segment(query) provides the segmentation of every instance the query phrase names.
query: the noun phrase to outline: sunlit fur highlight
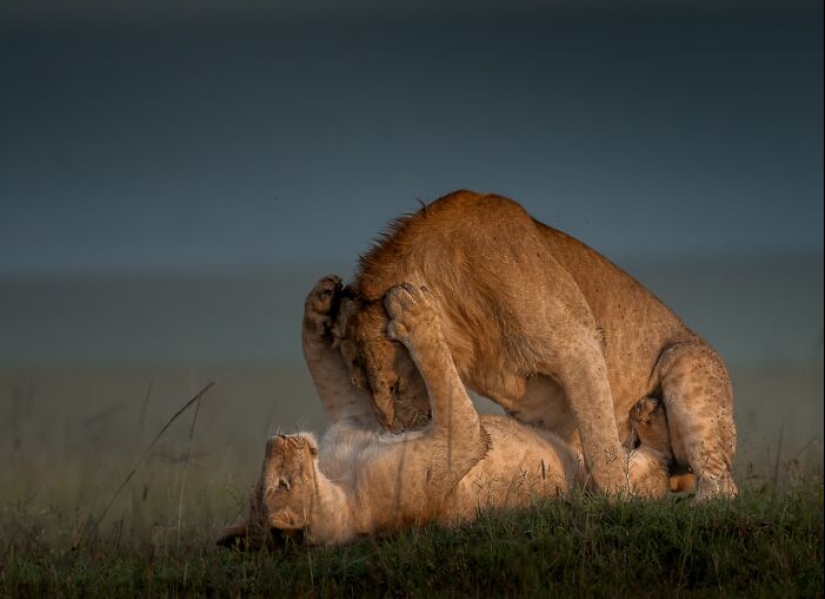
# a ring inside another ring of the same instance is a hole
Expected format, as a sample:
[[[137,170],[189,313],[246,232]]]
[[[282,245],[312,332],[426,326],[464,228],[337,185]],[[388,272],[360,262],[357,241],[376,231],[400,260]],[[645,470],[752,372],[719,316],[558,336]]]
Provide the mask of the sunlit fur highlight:
[[[224,543],[240,536],[253,546],[263,545],[276,534],[300,531],[309,544],[342,544],[364,535],[386,534],[432,522],[450,525],[475,518],[480,510],[530,506],[536,500],[566,495],[573,487],[582,488],[584,481],[580,455],[555,435],[520,423],[507,416],[478,415],[456,372],[443,339],[437,313],[426,292],[409,286],[394,288],[385,299],[391,318],[387,335],[404,345],[421,373],[428,389],[432,412],[430,423],[421,429],[396,435],[385,432],[378,424],[368,395],[350,384],[348,372],[336,348],[329,312],[341,283],[333,276],[321,280],[306,299],[303,340],[306,359],[330,423],[320,447],[313,434],[278,435],[268,440],[259,481],[253,490],[248,518],[226,530]],[[656,464],[656,485],[638,489],[641,495],[657,496],[667,492],[667,468],[664,461]]]
[[[362,259],[354,281],[345,288],[340,321],[341,350],[353,383],[368,391],[383,426],[395,432],[420,426],[429,407],[423,383],[404,349],[384,336],[389,319],[380,301],[388,290],[402,283],[428,287],[438,312],[447,346],[460,378],[472,390],[495,401],[517,420],[557,433],[564,440],[582,450],[593,489],[615,494],[627,489],[627,462],[619,459],[630,434],[628,415],[632,406],[645,397],[658,397],[667,409],[676,467],[695,472],[699,499],[737,494],[731,472],[736,440],[731,382],[720,356],[649,291],[607,259],[574,238],[532,219],[520,205],[500,196],[458,190],[395,222]]]

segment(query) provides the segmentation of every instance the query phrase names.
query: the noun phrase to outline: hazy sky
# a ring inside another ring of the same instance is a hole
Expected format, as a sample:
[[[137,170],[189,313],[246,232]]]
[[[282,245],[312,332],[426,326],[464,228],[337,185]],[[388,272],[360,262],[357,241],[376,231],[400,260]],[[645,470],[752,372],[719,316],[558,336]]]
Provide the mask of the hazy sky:
[[[798,2],[745,10],[730,2],[722,9],[675,1],[668,11],[640,1],[631,8],[606,10],[605,3],[589,2],[583,10],[534,10],[535,2],[521,0],[509,11],[473,10],[471,2],[448,2],[449,11],[434,8],[372,11],[376,4],[365,2],[352,15],[330,9],[332,2],[305,4],[246,2],[235,12],[216,0],[198,17],[185,10],[193,3],[103,3],[24,3],[0,10],[0,241],[0,275],[22,273],[236,269],[353,262],[388,220],[448,191],[463,187],[502,193],[521,201],[536,218],[565,230],[615,258],[823,253],[823,16],[821,4]]]

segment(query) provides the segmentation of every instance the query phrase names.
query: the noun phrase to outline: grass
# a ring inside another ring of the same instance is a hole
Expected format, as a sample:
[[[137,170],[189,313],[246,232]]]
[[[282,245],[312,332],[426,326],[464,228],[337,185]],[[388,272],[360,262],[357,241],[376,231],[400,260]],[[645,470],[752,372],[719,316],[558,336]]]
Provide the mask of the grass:
[[[430,526],[387,539],[367,539],[341,548],[308,548],[295,542],[272,552],[246,553],[214,547],[215,527],[193,521],[177,535],[158,535],[143,541],[127,532],[128,524],[121,520],[95,530],[75,550],[67,537],[39,524],[43,515],[27,513],[23,506],[4,510],[1,519],[0,595],[9,597],[174,596],[450,596],[587,596],[622,597],[688,596],[821,597],[823,592],[823,482],[817,475],[796,480],[778,493],[768,485],[753,485],[733,501],[714,501],[699,505],[682,498],[658,502],[624,501],[613,503],[594,496],[576,496],[569,500],[544,503],[526,511],[484,514],[474,523],[452,530]],[[68,528],[83,527],[92,515],[77,513],[64,520]]]
[[[791,461],[781,460],[782,440],[770,459],[749,471],[740,468],[736,475],[742,492],[736,500],[695,504],[690,498],[676,497],[660,502],[619,501],[578,494],[567,500],[543,503],[527,511],[482,514],[476,522],[453,530],[429,526],[389,538],[366,539],[341,548],[308,548],[296,542],[270,552],[246,553],[216,547],[221,527],[246,510],[247,490],[260,468],[263,434],[234,438],[226,407],[238,405],[235,396],[221,396],[222,386],[191,386],[186,403],[175,412],[180,394],[140,385],[134,404],[118,411],[105,404],[77,424],[67,418],[39,418],[33,392],[14,394],[0,459],[0,597],[152,597],[156,596],[425,597],[506,596],[587,597],[823,597],[823,468],[821,444],[811,444]],[[248,431],[250,419],[242,414],[233,416]],[[249,452],[243,451],[238,439],[248,443]]]

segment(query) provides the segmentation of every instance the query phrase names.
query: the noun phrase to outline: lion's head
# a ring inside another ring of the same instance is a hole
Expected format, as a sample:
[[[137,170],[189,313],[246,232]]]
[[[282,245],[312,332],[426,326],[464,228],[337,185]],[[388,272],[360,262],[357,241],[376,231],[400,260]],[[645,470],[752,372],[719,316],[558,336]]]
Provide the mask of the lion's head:
[[[383,304],[383,299],[369,300],[353,296],[348,289],[344,289],[341,299],[333,330],[341,355],[350,372],[352,385],[371,394],[373,407],[379,422],[386,428],[394,432],[419,428],[430,420],[430,404],[424,381],[406,349],[401,343],[387,340],[386,331],[389,320]]]
[[[262,526],[283,531],[292,531],[301,530],[306,527],[312,512],[314,500],[314,480],[318,457],[318,447],[317,442],[312,434],[302,433],[294,435],[277,435],[270,438],[267,442],[260,480],[254,491],[251,502],[250,519],[260,522]]]

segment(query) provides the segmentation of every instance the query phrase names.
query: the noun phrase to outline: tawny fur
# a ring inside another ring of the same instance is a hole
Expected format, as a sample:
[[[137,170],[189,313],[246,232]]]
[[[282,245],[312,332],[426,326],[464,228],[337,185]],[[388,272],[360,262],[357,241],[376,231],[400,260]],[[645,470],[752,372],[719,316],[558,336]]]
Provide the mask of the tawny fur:
[[[656,297],[613,263],[582,243],[531,218],[519,204],[499,196],[459,190],[396,222],[363,261],[338,310],[336,329],[351,383],[368,392],[385,428],[395,431],[414,429],[427,420],[429,405],[424,383],[404,348],[383,335],[390,321],[381,300],[389,289],[402,283],[430,288],[442,325],[444,340],[460,378],[470,389],[497,402],[517,420],[553,432],[583,452],[592,487],[613,494],[627,489],[628,472],[622,444],[629,436],[628,414],[632,406],[644,397],[660,397],[667,409],[675,464],[697,474],[699,498],[737,494],[731,471],[736,439],[731,382],[722,361],[712,347],[694,333]]]
[[[666,411],[662,402],[655,398],[646,397],[640,400],[630,411],[629,420],[632,438],[638,447],[630,456],[631,461],[645,461],[654,462],[655,466],[637,464],[633,469],[637,477],[633,481],[636,493],[652,497],[662,497],[666,491],[677,492],[689,491],[694,485],[695,478],[691,472],[674,468],[674,459]]]
[[[304,354],[331,425],[320,447],[312,434],[279,435],[268,440],[261,476],[253,492],[248,518],[226,530],[223,542],[244,536],[251,545],[263,545],[273,530],[290,532],[302,531],[310,544],[341,544],[363,535],[388,533],[429,522],[452,524],[474,518],[481,509],[525,507],[537,499],[564,495],[574,486],[584,485],[580,455],[551,432],[538,430],[505,416],[479,416],[455,370],[440,327],[438,315],[426,292],[407,285],[392,289],[385,300],[390,317],[387,334],[404,345],[419,368],[429,394],[432,418],[424,429],[395,435],[386,433],[377,422],[368,394],[350,385],[349,376],[330,331],[330,315],[341,282],[334,276],[319,281],[307,298],[303,328]],[[660,483],[639,489],[640,495],[659,496],[667,492],[667,468],[657,461],[654,474],[635,476],[640,480],[652,479]],[[632,472],[635,466],[636,451],[630,453]]]

